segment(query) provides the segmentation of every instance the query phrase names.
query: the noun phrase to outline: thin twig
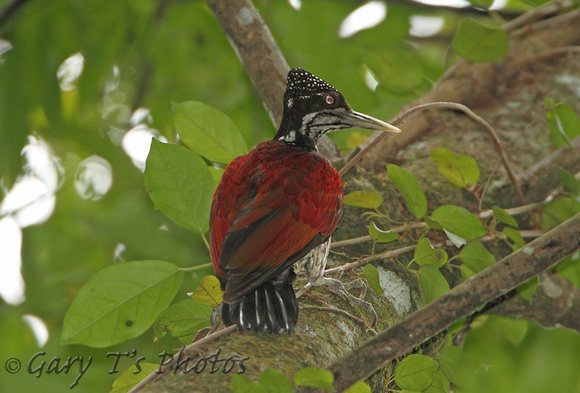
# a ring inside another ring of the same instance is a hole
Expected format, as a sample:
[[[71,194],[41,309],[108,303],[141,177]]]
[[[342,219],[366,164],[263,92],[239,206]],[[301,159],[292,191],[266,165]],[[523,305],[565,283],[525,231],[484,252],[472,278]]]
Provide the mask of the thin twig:
[[[526,13],[506,23],[501,28],[508,33],[512,32],[521,26],[528,24],[532,21],[539,20],[573,6],[573,2],[568,0],[555,0],[555,1],[541,5]],[[510,37],[514,37],[518,35],[510,35]]]
[[[301,306],[300,309],[303,310],[310,310],[330,312],[338,313],[347,317],[355,321],[360,324],[368,330],[368,326],[364,320],[356,316],[351,314],[344,310],[337,308],[328,307],[314,306]]]
[[[331,248],[336,248],[351,245],[363,243],[373,240],[369,235],[359,237],[335,242],[331,243]],[[426,227],[426,224],[423,222],[418,222],[414,223],[410,223],[404,224],[390,229],[387,231],[398,233],[404,232],[413,229],[418,229]]]
[[[563,47],[553,48],[539,53],[533,56],[521,59],[518,59],[513,62],[513,66],[518,66],[522,64],[531,63],[543,59],[554,56],[571,53],[580,53],[580,46],[565,46]]]
[[[575,10],[561,15],[557,15],[547,19],[542,19],[535,23],[522,27],[518,30],[514,30],[509,34],[509,38],[512,39],[520,37],[527,34],[542,30],[548,25],[556,26],[561,25],[565,22],[571,19],[575,19],[578,15],[580,10]]]
[[[135,393],[140,391],[148,384],[154,381],[159,376],[164,374],[164,372],[172,366],[176,360],[175,355],[170,362],[162,365],[157,369],[148,375],[130,390],[129,393]],[[185,347],[184,352],[188,352],[199,347],[204,344],[208,343],[224,335],[234,331],[236,329],[236,325],[232,325],[207,336],[202,339],[191,344]]]
[[[0,12],[0,29],[4,27],[4,26],[16,13],[24,4],[28,2],[28,0],[14,0],[5,6]]]
[[[541,208],[546,203],[550,201],[546,197],[545,201],[512,208],[504,209],[508,214],[512,216],[530,212]],[[331,243],[331,249],[368,242],[373,240],[369,235],[339,241]],[[399,233],[411,229],[419,229],[427,227],[426,222],[420,222],[416,223],[402,225],[388,230],[390,231]],[[480,219],[491,217],[493,214],[493,210],[490,209],[477,214]]]
[[[502,144],[497,134],[491,125],[481,117],[476,114],[463,104],[446,102],[439,102],[437,103],[432,103],[419,106],[425,109],[434,107],[451,109],[463,111],[466,114],[479,124],[482,125],[494,141],[496,152],[500,155],[508,176],[513,184],[520,200],[524,205],[527,203],[525,197],[513,172],[506,156],[503,150]]]
[[[486,192],[488,188],[492,178],[499,165],[501,159],[499,157],[498,159],[492,170],[488,176],[487,180],[480,195],[478,205],[478,212],[481,212],[482,206],[483,201],[485,193]]]
[[[340,272],[340,273],[359,267],[363,266],[375,260],[382,260],[405,254],[412,251],[416,248],[416,244],[393,250],[390,250],[364,258],[358,260],[350,263],[347,263],[338,267],[327,269],[325,271],[325,275]],[[500,239],[507,239],[507,236],[502,233],[492,233],[477,239],[479,242],[488,242]],[[523,230],[519,231],[523,238],[535,238],[540,236],[544,233],[540,230]],[[449,240],[440,243],[432,244],[432,248],[442,248],[454,246],[454,244]]]
[[[402,121],[413,113],[427,109],[438,108],[444,108],[448,109],[459,110],[463,112],[483,127],[493,139],[496,151],[500,156],[509,178],[513,184],[520,201],[525,205],[526,201],[525,197],[513,172],[506,156],[503,150],[502,144],[494,129],[489,123],[469,109],[468,107],[462,104],[449,102],[435,102],[421,105],[414,107],[399,115],[391,122],[394,125],[398,126]],[[385,137],[385,133],[379,134],[358,152],[339,172],[342,176],[357,162],[373,147]]]

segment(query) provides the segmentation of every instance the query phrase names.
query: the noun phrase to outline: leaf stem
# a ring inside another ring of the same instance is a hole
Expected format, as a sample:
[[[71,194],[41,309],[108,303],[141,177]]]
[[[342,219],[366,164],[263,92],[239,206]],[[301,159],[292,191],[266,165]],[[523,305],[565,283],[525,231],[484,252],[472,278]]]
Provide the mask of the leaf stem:
[[[200,231],[200,234],[208,250],[209,252],[210,250],[210,246],[208,240],[206,238],[204,233]]]
[[[179,271],[188,272],[190,272],[200,270],[212,266],[212,263],[206,263],[201,265],[190,267],[182,267],[178,268]]]

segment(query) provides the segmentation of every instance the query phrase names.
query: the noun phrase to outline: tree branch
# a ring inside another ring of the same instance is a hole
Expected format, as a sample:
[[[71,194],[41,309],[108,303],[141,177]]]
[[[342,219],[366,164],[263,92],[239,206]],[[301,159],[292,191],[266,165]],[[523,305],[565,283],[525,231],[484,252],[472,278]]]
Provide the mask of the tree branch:
[[[22,7],[24,5],[29,1],[27,0],[14,0],[5,6],[0,12],[0,28],[1,30],[4,26]]]
[[[237,55],[244,68],[254,85],[274,124],[279,126],[282,116],[283,105],[282,100],[285,89],[285,83],[286,75],[290,69],[268,28],[250,0],[229,1],[215,0],[206,0],[208,4]]]
[[[455,287],[449,292],[407,317],[357,348],[328,368],[335,376],[334,388],[340,393],[358,381],[367,377],[390,362],[443,330],[458,320],[471,314],[474,310],[523,283],[580,249],[580,213],[573,217],[539,238],[531,242],[525,247],[511,254],[477,275]]]
[[[553,272],[544,272],[539,277],[540,284],[531,301],[529,301],[520,296],[515,296],[508,300],[499,304],[487,311],[487,313],[511,318],[517,318],[529,320],[547,328],[553,328],[559,326],[573,330],[580,333],[580,289],[560,275]]]
[[[580,9],[563,15],[557,16],[542,22],[542,29],[521,36],[512,45],[505,59],[499,62],[487,63],[470,63],[464,60],[460,60],[448,70],[433,89],[420,98],[406,106],[403,111],[426,103],[439,102],[455,102],[470,106],[472,110],[477,110],[476,106],[470,104],[476,97],[494,95],[495,87],[499,85],[496,79],[498,74],[510,75],[518,71],[514,63],[521,58],[526,58],[550,48],[577,45],[580,41],[580,30],[578,26],[580,22]],[[364,158],[361,163],[363,167],[372,168],[378,163],[382,163],[386,157],[402,149],[433,129],[432,113],[428,111],[419,113],[409,118],[402,127],[403,132],[394,137],[387,137],[380,141]],[[375,131],[370,138],[377,137],[381,134]],[[360,148],[364,147],[368,142],[362,144]]]
[[[262,101],[275,127],[279,127],[283,113],[283,98],[286,87],[286,77],[290,68],[273,37],[269,29],[250,0],[240,0],[236,1],[224,0],[206,0],[208,4],[237,55],[247,74],[250,78]],[[335,145],[326,135],[319,140],[319,150],[329,158],[336,158],[340,155]]]

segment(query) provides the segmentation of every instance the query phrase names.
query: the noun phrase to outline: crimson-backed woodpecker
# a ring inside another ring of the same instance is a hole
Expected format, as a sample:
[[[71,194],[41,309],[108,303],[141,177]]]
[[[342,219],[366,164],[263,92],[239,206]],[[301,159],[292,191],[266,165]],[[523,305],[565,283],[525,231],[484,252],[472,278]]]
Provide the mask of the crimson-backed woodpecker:
[[[322,282],[332,235],[343,214],[343,187],[341,177],[326,158],[317,151],[316,144],[321,136],[330,131],[352,128],[399,132],[399,129],[375,118],[353,111],[341,93],[328,83],[301,68],[295,68],[289,72],[284,100],[283,120],[275,137],[259,144],[248,153],[232,160],[226,168],[213,198],[210,221],[210,248],[213,267],[224,291],[222,311],[222,318],[226,326],[236,324],[239,329],[276,332],[281,330],[292,333],[298,317],[298,305],[292,283],[295,277],[293,266],[296,262],[304,263],[307,279],[315,285]]]

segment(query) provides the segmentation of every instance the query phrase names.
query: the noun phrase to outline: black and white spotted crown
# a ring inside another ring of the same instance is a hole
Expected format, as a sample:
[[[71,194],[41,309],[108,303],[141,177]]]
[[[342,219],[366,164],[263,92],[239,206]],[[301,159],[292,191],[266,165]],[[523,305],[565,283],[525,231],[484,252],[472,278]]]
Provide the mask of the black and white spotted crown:
[[[310,93],[330,90],[333,91],[338,91],[333,86],[316,76],[301,68],[294,68],[288,73],[287,82],[287,90]]]

